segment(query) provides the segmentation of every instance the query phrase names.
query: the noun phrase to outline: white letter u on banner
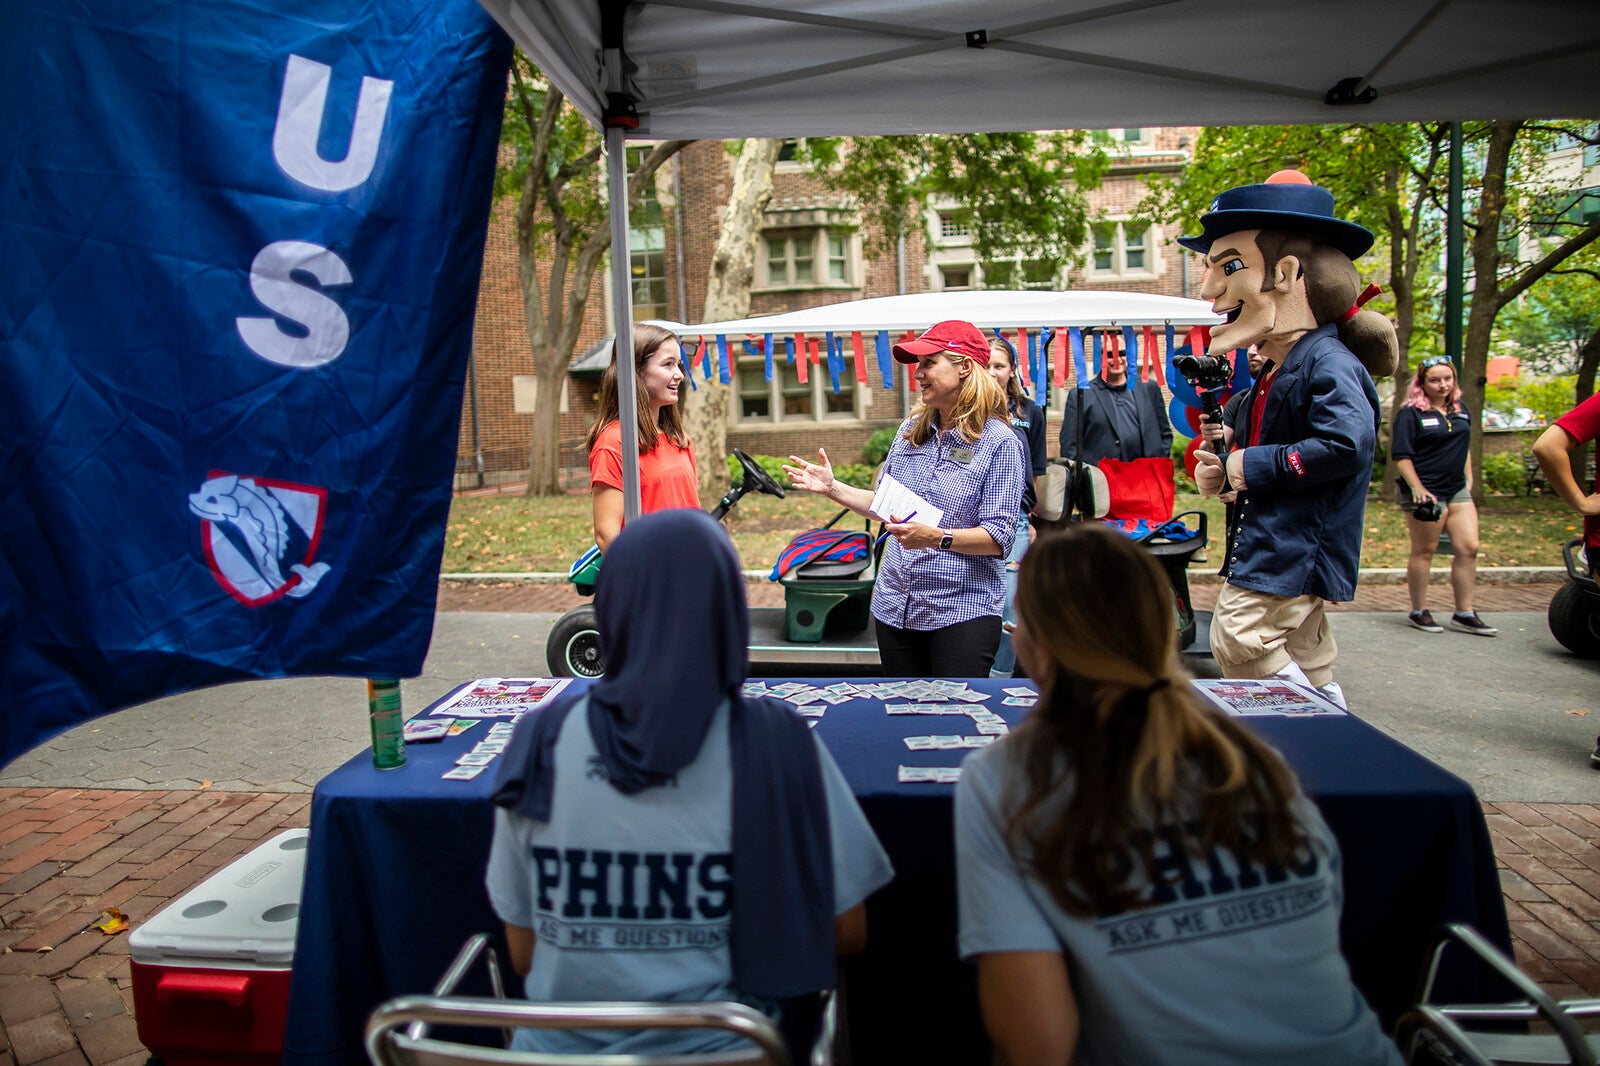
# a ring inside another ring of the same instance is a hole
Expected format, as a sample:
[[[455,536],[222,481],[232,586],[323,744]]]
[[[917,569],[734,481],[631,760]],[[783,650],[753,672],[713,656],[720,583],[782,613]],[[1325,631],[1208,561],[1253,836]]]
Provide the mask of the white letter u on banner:
[[[373,169],[393,85],[392,81],[363,76],[348,150],[344,159],[332,162],[321,157],[317,148],[331,76],[331,67],[293,54],[289,56],[273,139],[274,158],[290,177],[309,187],[339,193],[363,184]]]

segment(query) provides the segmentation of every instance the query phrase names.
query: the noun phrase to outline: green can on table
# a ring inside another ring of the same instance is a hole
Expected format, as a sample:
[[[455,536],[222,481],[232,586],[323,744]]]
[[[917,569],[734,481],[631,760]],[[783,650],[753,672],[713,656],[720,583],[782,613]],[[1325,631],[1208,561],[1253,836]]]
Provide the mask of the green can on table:
[[[368,678],[369,712],[374,766],[378,769],[396,769],[404,766],[406,762],[400,683],[396,678]]]

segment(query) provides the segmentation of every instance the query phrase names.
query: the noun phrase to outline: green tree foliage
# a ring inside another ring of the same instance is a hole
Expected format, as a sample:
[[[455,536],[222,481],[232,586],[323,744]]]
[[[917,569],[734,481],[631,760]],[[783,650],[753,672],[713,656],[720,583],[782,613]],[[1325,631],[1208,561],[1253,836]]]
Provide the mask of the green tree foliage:
[[[1503,425],[1549,424],[1572,408],[1576,378],[1572,375],[1553,377],[1512,379],[1509,383],[1485,386],[1484,411],[1493,413]]]
[[[1118,151],[1102,132],[1046,132],[807,139],[801,153],[829,187],[853,197],[873,234],[870,253],[890,255],[898,237],[925,231],[924,212],[929,205],[952,204],[953,221],[970,229],[975,257],[986,266],[1020,258],[1036,268],[1053,273],[1079,261],[1089,233],[1090,211],[1084,192],[1098,186]]]
[[[1360,265],[1366,273],[1387,270],[1387,293],[1371,306],[1394,317],[1405,368],[1440,349],[1442,279],[1431,270],[1441,259],[1446,200],[1448,125],[1426,123],[1364,126],[1240,127],[1207,130],[1196,145],[1194,161],[1177,180],[1156,185],[1141,210],[1157,220],[1194,227],[1218,191],[1264,179],[1276,170],[1293,165],[1335,193],[1339,215],[1373,229],[1378,239]],[[1573,259],[1600,236],[1600,223],[1583,223],[1583,201],[1574,201],[1574,189],[1550,170],[1545,157],[1562,144],[1600,144],[1594,124],[1545,122],[1478,122],[1464,125],[1470,309],[1463,342],[1461,381],[1469,409],[1482,410],[1486,364],[1498,315],[1540,282],[1581,262]],[[1589,352],[1600,356],[1600,333],[1592,333],[1580,354],[1578,391],[1594,381]],[[1481,439],[1474,435],[1474,462],[1481,462]],[[1395,405],[1403,402],[1404,389],[1396,389]]]
[[[1576,373],[1584,346],[1600,329],[1600,253],[1593,244],[1571,259],[1565,268],[1552,271],[1550,277],[1505,309],[1497,323],[1499,336],[1514,343],[1525,372],[1552,374]]]
[[[1477,146],[1476,212],[1468,220],[1471,263],[1471,299],[1462,352],[1462,386],[1466,405],[1474,411],[1483,408],[1486,364],[1499,314],[1557,271],[1571,268],[1600,235],[1600,220],[1585,222],[1580,203],[1574,205],[1571,178],[1554,172],[1547,157],[1564,146],[1600,144],[1600,133],[1592,123],[1520,121],[1495,121],[1466,127]],[[1594,334],[1580,353],[1578,394],[1582,396],[1585,380],[1592,391],[1595,355],[1600,334]],[[1481,472],[1481,436],[1473,436],[1474,468]]]
[[[1435,269],[1443,250],[1442,201],[1448,126],[1437,124],[1223,127],[1204,130],[1195,146],[1193,160],[1176,179],[1157,180],[1139,212],[1193,234],[1217,193],[1239,185],[1262,182],[1276,171],[1292,167],[1333,192],[1339,216],[1372,229],[1376,237],[1373,249],[1357,263],[1363,274],[1386,290],[1367,306],[1393,318],[1402,358],[1396,380],[1405,381],[1412,361],[1437,352],[1442,281]],[[1384,442],[1405,390],[1399,388],[1384,426]],[[1387,470],[1386,484],[1391,484],[1396,472]]]

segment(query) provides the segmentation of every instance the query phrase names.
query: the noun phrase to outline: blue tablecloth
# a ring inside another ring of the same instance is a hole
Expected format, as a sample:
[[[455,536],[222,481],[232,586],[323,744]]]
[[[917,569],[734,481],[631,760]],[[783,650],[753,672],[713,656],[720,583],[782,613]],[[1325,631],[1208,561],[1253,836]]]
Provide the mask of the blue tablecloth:
[[[491,839],[489,772],[467,782],[440,778],[488,729],[481,725],[454,739],[409,747],[406,768],[377,772],[365,752],[325,778],[315,790],[285,1042],[286,1063],[362,1063],[361,1031],[370,1009],[391,996],[428,991],[467,935],[500,929],[481,881]],[[1357,983],[1388,1024],[1412,997],[1422,937],[1440,921],[1467,921],[1509,951],[1509,933],[1489,838],[1478,801],[1467,784],[1353,716],[1307,719],[1250,719],[1249,724],[1285,754],[1340,842],[1346,866],[1342,940]],[[912,1061],[987,1063],[988,1051],[977,1016],[974,970],[956,959],[956,914],[950,785],[899,783],[897,766],[957,766],[965,750],[909,751],[904,736],[974,732],[965,717],[887,716],[876,700],[856,700],[830,708],[817,727],[894,862],[898,877],[868,902],[868,948],[845,968],[849,1033],[855,1061],[866,1064]],[[996,694],[984,705],[1015,724],[1027,710],[1002,705],[999,689],[1021,682],[974,680],[971,687]],[[1470,984],[1447,991],[1468,999],[1475,989]]]

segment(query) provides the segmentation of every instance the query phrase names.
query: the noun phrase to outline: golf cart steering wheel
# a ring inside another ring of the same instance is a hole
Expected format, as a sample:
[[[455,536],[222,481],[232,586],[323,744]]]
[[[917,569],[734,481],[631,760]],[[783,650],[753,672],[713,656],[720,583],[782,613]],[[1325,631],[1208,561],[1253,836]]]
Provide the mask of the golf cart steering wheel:
[[[766,472],[750,455],[739,449],[734,449],[734,454],[743,469],[745,487],[754,489],[762,493],[781,498],[786,497],[785,489]]]

